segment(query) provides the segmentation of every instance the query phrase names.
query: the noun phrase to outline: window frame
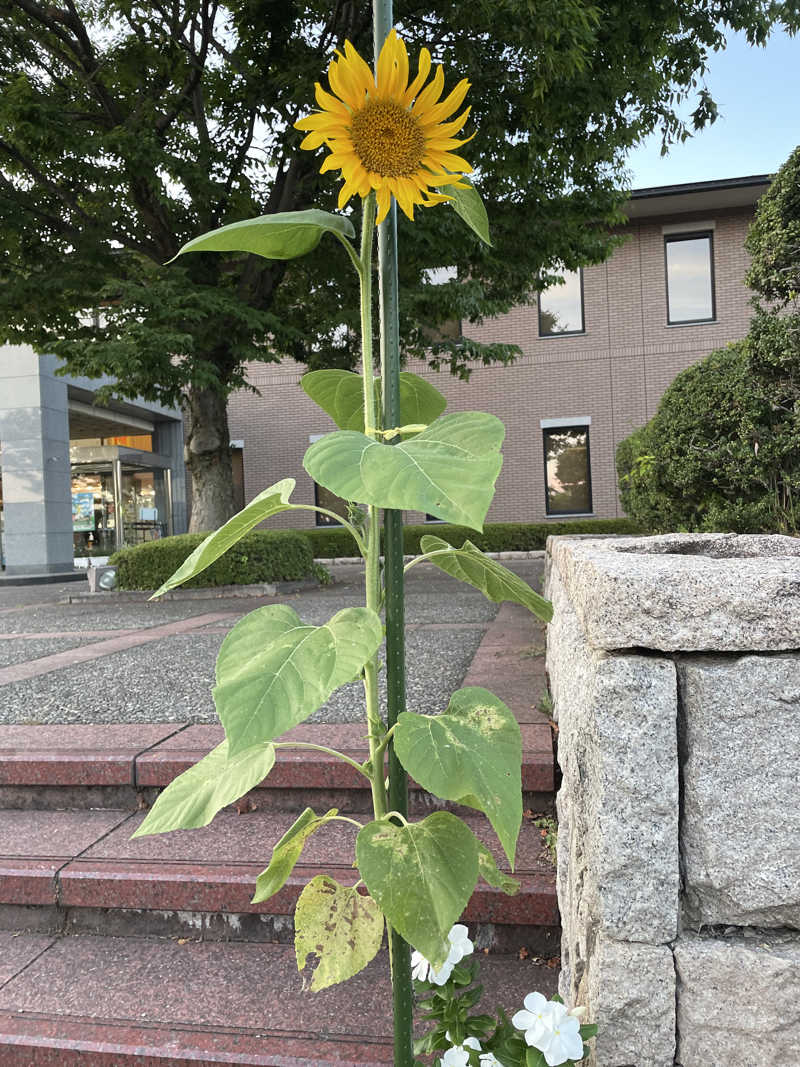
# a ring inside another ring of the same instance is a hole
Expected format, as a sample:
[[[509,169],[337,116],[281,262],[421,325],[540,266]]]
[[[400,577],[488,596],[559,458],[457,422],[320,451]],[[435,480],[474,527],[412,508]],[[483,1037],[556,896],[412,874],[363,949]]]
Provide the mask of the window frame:
[[[666,327],[707,324],[717,322],[716,289],[714,245],[714,229],[701,229],[676,233],[663,234],[664,250],[664,267]],[[674,320],[670,319],[670,303],[668,263],[667,256],[667,247],[669,243],[676,243],[689,240],[696,240],[702,238],[707,238],[709,242],[709,252],[711,299],[711,318]]]
[[[582,266],[577,268],[579,279],[581,328],[577,330],[561,331],[553,333],[543,333],[541,327],[542,307],[541,302],[543,293],[548,289],[538,291],[537,298],[537,328],[538,338],[547,340],[586,334],[584,288],[584,270]],[[562,275],[569,273],[576,273],[573,271],[562,271]],[[554,288],[553,285],[547,288]]]
[[[545,513],[547,517],[585,516],[594,515],[591,467],[590,423],[585,420],[541,427],[545,499]],[[550,503],[548,473],[547,467],[548,455],[546,444],[547,435],[553,432],[568,432],[571,431],[585,432],[586,437],[587,483],[589,510],[573,511],[552,511]]]

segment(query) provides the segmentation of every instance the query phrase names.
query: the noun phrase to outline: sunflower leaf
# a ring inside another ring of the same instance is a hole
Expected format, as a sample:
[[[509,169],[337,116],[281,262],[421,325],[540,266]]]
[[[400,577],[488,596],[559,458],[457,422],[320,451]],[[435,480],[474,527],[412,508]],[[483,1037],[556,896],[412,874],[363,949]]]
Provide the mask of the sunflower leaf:
[[[389,509],[416,510],[480,531],[494,493],[494,485],[503,462],[499,452],[505,432],[502,422],[493,415],[477,412],[462,412],[440,417],[414,438],[392,445],[382,443],[355,431],[340,431],[329,434],[310,446],[304,458],[304,468],[316,482],[345,499]]]
[[[443,963],[449,951],[448,933],[465,908],[478,879],[478,842],[470,829],[451,812],[434,812],[421,822],[398,825],[382,820],[369,823],[359,831],[356,844],[356,857],[361,876],[389,923],[407,941],[437,967]]]
[[[245,749],[234,755],[229,755],[229,745],[226,739],[196,764],[178,776],[160,793],[144,820],[131,837],[136,837],[167,832],[172,830],[197,828],[207,825],[222,808],[233,803],[260,783],[270,773],[275,761],[275,750],[272,744],[259,744]]]
[[[451,202],[453,208],[458,215],[484,243],[492,247],[492,243],[490,237],[488,215],[482,199],[474,185],[464,178],[460,180],[469,186],[463,190],[454,185],[443,187],[438,191],[454,198]]]
[[[232,756],[254,744],[271,740],[304,720],[324,703],[338,687],[356,679],[365,662],[375,653],[383,638],[383,627],[379,616],[371,609],[355,607],[339,611],[323,626],[304,625],[294,610],[286,605],[269,605],[250,613],[235,625],[221,647],[217,663],[217,684],[213,691],[217,711],[225,729]]]
[[[553,616],[552,604],[533,590],[523,579],[497,561],[490,558],[468,540],[459,549],[434,535],[424,535],[420,541],[420,547],[430,563],[452,576],[480,590],[487,599],[494,602],[512,601],[525,607],[541,620],[549,623]]]
[[[272,858],[267,868],[258,875],[255,893],[250,903],[260,903],[270,898],[284,886],[300,856],[308,838],[324,825],[334,819],[338,813],[338,809],[332,809],[323,815],[317,816],[312,808],[306,808],[273,848]]]
[[[512,896],[519,891],[521,884],[518,880],[505,873],[500,871],[489,849],[479,841],[479,875],[491,887],[500,889],[505,895]]]
[[[297,902],[294,919],[295,925],[295,947],[298,969],[302,971],[313,956],[317,961],[310,984],[311,991],[318,991],[348,979],[363,969],[376,956],[381,944],[384,926],[384,918],[376,901],[352,887],[342,886],[328,875],[319,875],[306,885]]]
[[[301,378],[301,386],[311,399],[329,415],[340,429],[364,432],[363,378],[359,375],[345,370],[330,369],[309,372]],[[446,408],[446,399],[438,390],[424,379],[410,372],[400,372],[400,425],[432,423]],[[381,379],[375,379],[376,407],[381,408]]]
[[[154,599],[198,574],[207,568],[258,524],[271,516],[296,507],[288,502],[296,483],[293,478],[286,478],[265,489],[242,510],[204,540],[188,557],[172,576],[165,581],[150,599]]]
[[[185,243],[173,259],[188,252],[233,251],[253,253],[269,259],[286,260],[299,257],[313,250],[326,232],[341,238],[355,238],[354,226],[346,217],[315,209],[300,211],[275,213],[233,223],[208,232]]]
[[[468,687],[453,693],[446,711],[432,716],[402,711],[397,721],[394,745],[397,755],[407,772],[425,789],[444,799],[464,804],[482,811],[487,815],[513,868],[516,845],[522,818],[521,787],[521,736],[519,726],[512,712],[498,697],[481,687]]]

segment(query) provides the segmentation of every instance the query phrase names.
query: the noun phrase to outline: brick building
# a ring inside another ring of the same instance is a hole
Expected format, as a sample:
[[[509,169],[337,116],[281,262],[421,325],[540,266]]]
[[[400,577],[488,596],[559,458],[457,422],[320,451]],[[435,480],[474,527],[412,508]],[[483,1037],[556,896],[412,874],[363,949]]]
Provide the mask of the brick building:
[[[620,516],[614,459],[618,442],[651,417],[666,387],[681,370],[746,333],[750,316],[749,293],[743,282],[748,262],[743,242],[757,201],[770,183],[767,175],[636,190],[627,205],[626,241],[605,263],[565,276],[565,284],[544,292],[540,300],[465,330],[476,340],[516,342],[524,353],[512,367],[476,368],[466,383],[416,365],[407,368],[429,379],[448,399],[448,411],[481,410],[495,413],[507,426],[504,463],[487,521],[537,521],[583,515],[605,518]],[[230,434],[241,453],[246,501],[281,477],[296,477],[295,502],[314,503],[316,487],[301,466],[309,442],[336,427],[299,387],[302,367],[289,360],[281,365],[252,364],[249,377],[262,396],[241,392],[230,398]],[[271,519],[271,526],[314,525],[313,512],[294,512]],[[424,516],[408,512],[407,522],[424,521]]]

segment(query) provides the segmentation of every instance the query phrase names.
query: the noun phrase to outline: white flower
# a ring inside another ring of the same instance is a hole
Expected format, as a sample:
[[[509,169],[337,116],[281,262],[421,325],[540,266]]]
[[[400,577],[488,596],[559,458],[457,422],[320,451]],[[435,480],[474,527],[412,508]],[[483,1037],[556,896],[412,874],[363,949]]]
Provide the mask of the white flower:
[[[454,966],[473,951],[473,944],[468,936],[468,928],[462,924],[457,924],[452,927],[448,935],[450,950],[444,963],[437,969],[418,951],[414,951],[411,958],[412,978],[422,981],[428,981],[440,986],[445,984],[451,976]]]
[[[490,1052],[484,1053],[479,1057],[482,1067],[503,1067],[499,1060],[497,1060],[493,1053]]]
[[[445,1052],[441,1060],[441,1067],[468,1067],[469,1061],[469,1049],[480,1051],[481,1047],[479,1041],[473,1037],[466,1037],[462,1045],[454,1046]],[[446,1033],[446,1039],[451,1040],[449,1033]]]
[[[518,1029],[523,1030],[526,1043],[542,1052],[548,1067],[557,1067],[569,1060],[580,1060],[583,1055],[583,1042],[579,1034],[580,1022],[576,1015],[568,1013],[564,1005],[556,1001],[547,1001],[541,994],[534,992],[525,997],[524,1004],[526,1010],[519,1011],[512,1018],[513,1025]]]

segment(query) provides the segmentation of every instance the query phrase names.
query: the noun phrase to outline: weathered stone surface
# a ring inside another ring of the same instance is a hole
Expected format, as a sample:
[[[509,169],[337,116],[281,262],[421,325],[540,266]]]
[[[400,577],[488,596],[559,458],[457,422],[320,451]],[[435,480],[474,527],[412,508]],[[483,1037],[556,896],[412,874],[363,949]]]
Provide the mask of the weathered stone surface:
[[[586,1005],[588,1012],[587,1018],[599,1024],[599,1034],[590,1044],[594,1052],[586,1061],[588,1067],[673,1067],[675,1052],[675,974],[672,954],[669,947],[617,942],[598,935],[584,975],[574,992],[561,990],[565,1002]]]
[[[691,927],[713,924],[800,928],[800,683],[800,654],[764,656],[686,658],[679,663],[681,756],[684,789],[681,843],[685,888],[684,918]]]
[[[552,538],[548,542],[552,570],[560,575],[590,646],[601,649],[644,648],[666,651],[756,651],[800,648],[800,540],[788,537],[723,534],[672,534],[655,537],[590,539]]]
[[[548,594],[554,601],[555,615],[549,635],[548,665],[559,726],[559,761],[564,775],[559,798],[559,901],[562,918],[564,952],[576,983],[598,930],[609,938],[658,944],[673,940],[677,931],[679,882],[678,826],[677,691],[674,663],[663,658],[637,655],[612,655],[591,650],[585,642],[557,574],[550,575]]]
[[[800,937],[759,932],[755,937],[710,938],[690,937],[679,939],[674,951],[678,983],[678,1049],[677,1062],[685,1067],[722,1064],[726,1067],[797,1067],[800,1061]]]

